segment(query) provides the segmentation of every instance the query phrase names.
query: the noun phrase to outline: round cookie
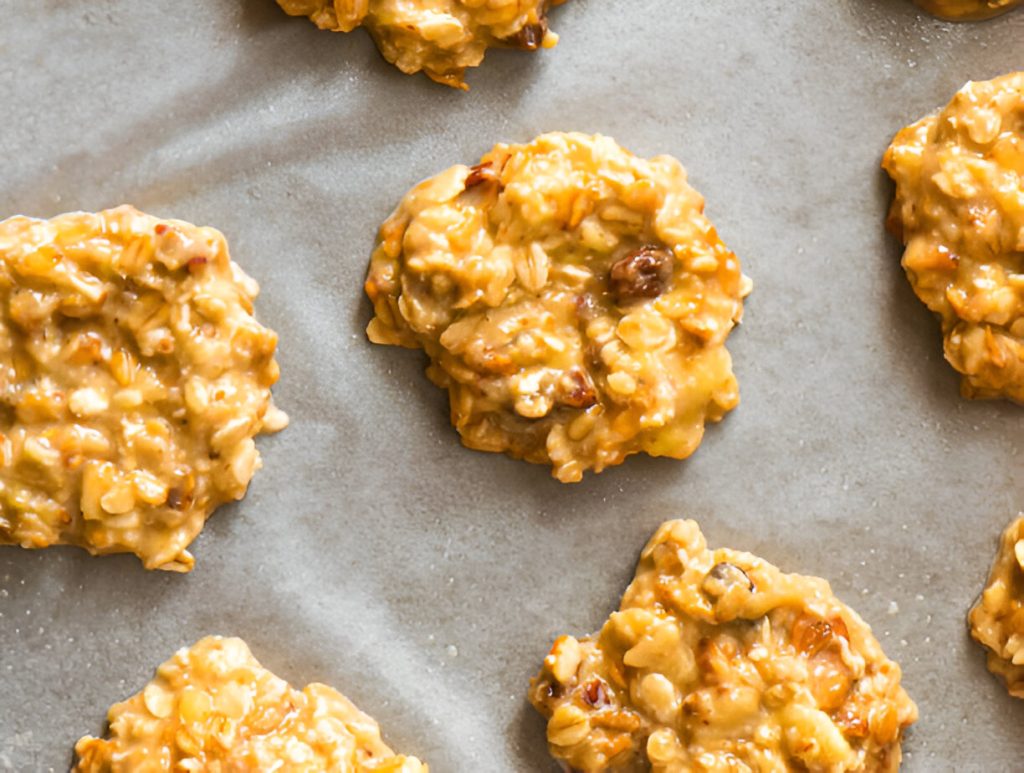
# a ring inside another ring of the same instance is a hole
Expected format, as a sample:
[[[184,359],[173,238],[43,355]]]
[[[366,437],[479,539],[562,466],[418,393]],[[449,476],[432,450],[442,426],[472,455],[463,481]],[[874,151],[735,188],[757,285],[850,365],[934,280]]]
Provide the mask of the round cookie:
[[[897,184],[888,227],[907,245],[901,261],[916,294],[941,319],[947,361],[963,375],[962,393],[969,398],[1005,398],[1024,403],[1024,195],[1021,188],[1021,171],[1024,167],[1024,73],[1014,73],[989,81],[967,83],[944,109],[899,131],[885,154],[882,165]]]
[[[449,391],[452,420],[467,446],[553,466],[553,475],[564,482],[579,481],[585,470],[600,471],[637,452],[685,459],[699,446],[706,421],[718,421],[738,403],[738,389],[724,341],[742,315],[742,302],[752,285],[703,212],[703,198],[687,184],[684,168],[673,158],[638,159],[605,136],[550,133],[524,145],[497,145],[474,167],[456,166],[414,187],[382,227],[365,286],[376,312],[366,331],[373,342],[424,349],[432,361],[427,372],[433,382]]]
[[[488,48],[497,47],[530,51],[556,46],[558,36],[548,30],[547,13],[550,6],[559,5],[566,0],[490,0],[486,2],[466,0],[276,0],[289,15],[309,17],[320,29],[344,32],[363,26],[369,31],[385,59],[408,75],[422,71],[435,81],[455,88],[468,89],[464,81],[465,70],[480,64]]]
[[[70,213],[47,221],[17,216],[0,223],[0,374],[0,543],[32,548],[73,543],[95,554],[132,552],[148,567],[188,572],[195,561],[187,549],[217,505],[242,497],[260,461],[253,436],[283,428],[288,419],[272,405],[270,390],[279,373],[274,354],[278,337],[251,316],[258,286],[231,261],[223,235],[213,229],[152,217],[127,206],[98,213]]]
[[[988,650],[987,661],[989,670],[1003,679],[1010,694],[1015,697],[1024,699],[1024,513],[1007,527],[1002,535],[998,551],[983,593],[969,613],[970,635]]]
[[[987,19],[1004,13],[1018,6],[1022,0],[913,0],[917,5],[930,13],[944,19],[956,21],[970,21]]]
[[[414,758],[397,755],[381,740],[379,725],[336,690],[315,682],[298,691],[259,664],[241,639],[211,636],[183,649],[159,667],[155,678],[139,693],[109,709],[109,738],[83,737],[74,747],[78,760],[72,773],[107,773],[111,771],[147,771],[151,773],[190,771],[286,771],[294,773],[333,771],[340,773],[428,773],[428,767]]]
[[[726,549],[709,550],[696,522],[683,520],[664,523],[644,549],[634,578],[619,606],[595,637],[559,636],[530,687],[529,700],[546,719],[550,753],[575,771],[649,771],[664,773],[801,770],[819,773],[897,771],[901,759],[901,734],[917,717],[917,708],[900,685],[899,666],[887,658],[868,627],[854,611],[835,598],[826,580],[785,573],[754,555]]]

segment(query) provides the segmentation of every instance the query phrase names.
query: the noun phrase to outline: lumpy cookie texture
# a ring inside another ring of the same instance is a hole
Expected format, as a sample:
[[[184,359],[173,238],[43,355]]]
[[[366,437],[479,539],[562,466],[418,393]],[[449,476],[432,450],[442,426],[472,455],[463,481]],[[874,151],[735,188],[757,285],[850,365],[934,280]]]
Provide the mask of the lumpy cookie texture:
[[[109,709],[109,738],[83,737],[76,745],[75,773],[150,773],[194,771],[288,771],[292,773],[427,773],[428,767],[415,758],[397,755],[381,740],[379,725],[333,688],[315,682],[298,691],[259,664],[241,639],[213,636],[181,650],[157,669],[156,676],[141,692]]]
[[[290,15],[307,16],[321,29],[349,32],[359,26],[367,28],[385,58],[405,73],[410,74],[422,71],[435,81],[453,87],[467,89],[463,79],[466,69],[480,64],[488,47],[516,48],[529,51],[553,47],[558,37],[548,29],[547,12],[550,6],[559,5],[566,0],[278,0],[279,5]]]
[[[917,709],[900,685],[901,669],[885,656],[867,624],[833,595],[826,580],[785,573],[752,554],[725,549],[709,550],[696,523],[682,520],[664,523],[644,549],[633,583],[598,635],[581,638],[559,636],[530,687],[530,701],[546,718],[550,753],[578,772],[627,771],[734,773],[741,771],[896,771],[899,765],[902,732],[917,719]]]
[[[1002,534],[998,552],[982,595],[969,614],[971,636],[988,649],[987,660],[989,669],[1003,679],[1011,696],[1024,699],[1024,514],[1020,515]]]
[[[901,260],[916,294],[941,320],[946,360],[963,375],[962,393],[971,398],[1005,398],[1024,403],[1024,73],[1014,73],[990,81],[967,83],[944,109],[899,131],[885,155],[883,165],[897,186],[888,224],[907,246]]]
[[[224,238],[218,231],[173,220],[160,220],[126,206],[97,213],[71,213],[47,221],[17,216],[0,223],[0,542],[30,548],[73,543],[95,554],[132,552],[148,567],[188,572],[195,561],[187,548],[218,504],[242,497],[260,461],[253,436],[282,428],[288,419],[272,405],[270,389],[280,373],[274,357],[277,336],[254,320],[252,304],[259,287],[231,261]]]
[[[914,0],[917,5],[935,15],[945,19],[963,21],[987,19],[1010,10],[1020,5],[1021,0]]]
[[[702,196],[689,186],[681,163],[665,155],[645,161],[629,153],[607,137],[551,133],[524,145],[497,145],[474,167],[456,166],[414,187],[382,227],[365,286],[376,310],[367,334],[376,343],[423,348],[430,357],[429,378],[449,392],[452,421],[467,446],[553,466],[554,477],[567,482],[580,480],[585,470],[600,471],[637,452],[684,459],[698,447],[707,421],[718,421],[738,403],[738,389],[724,341],[742,314],[742,302],[752,286],[704,213]]]

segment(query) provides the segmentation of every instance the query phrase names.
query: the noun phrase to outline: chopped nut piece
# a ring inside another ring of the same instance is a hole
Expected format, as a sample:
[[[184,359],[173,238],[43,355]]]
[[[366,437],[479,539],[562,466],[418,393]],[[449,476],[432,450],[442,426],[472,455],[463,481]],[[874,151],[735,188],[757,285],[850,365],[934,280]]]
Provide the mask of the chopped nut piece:
[[[467,90],[464,80],[465,69],[479,65],[489,47],[510,47],[530,51],[554,46],[559,38],[547,29],[547,12],[550,5],[561,5],[566,0],[489,0],[485,2],[460,0],[276,0],[286,13],[295,16],[307,16],[321,29],[348,33],[360,25],[367,28],[385,59],[408,75],[421,71],[437,83]]]
[[[133,552],[149,567],[188,572],[194,561],[187,548],[217,505],[242,497],[259,461],[252,436],[284,427],[287,418],[271,404],[270,386],[277,380],[276,335],[253,319],[252,302],[259,288],[230,259],[222,234],[178,221],[161,221],[127,206],[94,214],[71,213],[46,221],[16,216],[0,223],[0,321],[8,336],[0,367],[6,372],[1,399],[15,410],[0,414],[5,447],[0,470],[0,543],[33,548],[74,543],[95,554]],[[63,302],[74,298],[73,310]]]
[[[724,341],[740,318],[750,282],[704,215],[702,197],[687,184],[683,166],[669,157],[638,159],[607,137],[552,132],[523,145],[497,145],[475,167],[456,166],[414,187],[382,227],[364,286],[376,312],[366,331],[372,342],[424,349],[432,361],[427,376],[449,392],[452,420],[466,446],[551,465],[553,476],[564,482],[579,481],[586,470],[600,471],[637,452],[683,459],[698,448],[707,422],[718,421],[739,402],[738,388]]]
[[[897,184],[888,224],[906,245],[901,261],[916,295],[941,319],[946,360],[963,375],[961,393],[968,398],[1006,398],[1024,404],[1024,207],[1021,203],[1020,171],[1024,165],[1024,71],[991,80],[966,84],[942,110],[899,131],[885,155],[882,165]]]
[[[589,772],[650,770],[656,773],[688,773],[692,771],[788,771],[892,773],[899,767],[901,733],[917,719],[917,709],[900,685],[899,665],[887,659],[866,623],[834,596],[825,580],[784,573],[753,555],[726,549],[710,551],[694,521],[671,521],[664,523],[643,551],[636,575],[620,603],[598,635],[572,640],[574,649],[555,646],[531,684],[530,701],[547,718],[550,753],[572,769]],[[556,673],[563,677],[561,691],[546,690]]]
[[[984,590],[969,614],[971,636],[988,649],[987,662],[989,670],[1003,679],[1010,694],[1024,700],[1024,572],[1018,551],[1024,539],[1024,512],[1003,531],[998,550]]]
[[[109,738],[82,737],[76,745],[74,773],[106,773],[144,770],[153,773],[176,773],[180,771],[257,771],[286,770],[292,773],[384,773],[428,773],[428,767],[415,758],[397,755],[382,741],[378,724],[330,686],[313,683],[298,691],[260,665],[241,639],[213,636],[181,650],[158,668],[156,677],[141,692],[109,709]]]

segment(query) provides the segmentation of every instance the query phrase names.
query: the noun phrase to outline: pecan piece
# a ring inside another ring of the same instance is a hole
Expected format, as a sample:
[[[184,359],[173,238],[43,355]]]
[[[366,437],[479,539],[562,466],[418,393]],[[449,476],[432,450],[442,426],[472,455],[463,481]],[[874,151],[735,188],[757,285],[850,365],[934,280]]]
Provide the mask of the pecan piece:
[[[464,183],[464,189],[468,190],[479,185],[498,181],[497,174],[490,162],[485,162],[471,167]]]
[[[612,264],[609,275],[609,283],[611,291],[617,303],[622,304],[644,298],[653,298],[662,294],[666,289],[673,272],[674,258],[671,251],[651,245],[646,245],[634,251]]]

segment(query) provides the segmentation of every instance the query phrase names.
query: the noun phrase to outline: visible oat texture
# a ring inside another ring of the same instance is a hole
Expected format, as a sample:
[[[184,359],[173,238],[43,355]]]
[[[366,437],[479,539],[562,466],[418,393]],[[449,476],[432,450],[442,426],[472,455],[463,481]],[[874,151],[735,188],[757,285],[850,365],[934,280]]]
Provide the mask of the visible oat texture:
[[[826,580],[786,573],[750,554],[727,549],[709,550],[696,523],[682,520],[664,523],[644,549],[633,583],[598,635],[581,638],[559,636],[530,687],[529,699],[546,718],[550,753],[574,770],[666,773],[762,771],[808,771],[814,773],[849,771],[897,771],[902,733],[917,717],[917,709],[900,685],[901,669],[885,656],[867,624],[833,595]]]
[[[996,16],[1018,6],[1022,0],[914,0],[920,7],[933,14],[942,18],[959,21],[981,20]]]
[[[148,567],[188,572],[195,561],[187,549],[217,505],[242,497],[260,461],[253,436],[282,428],[288,419],[272,405],[270,389],[280,372],[274,358],[277,336],[254,320],[252,304],[259,287],[230,260],[225,239],[217,230],[152,217],[127,206],[98,213],[71,213],[47,221],[17,216],[0,223],[0,543],[32,548],[73,543],[95,554],[132,552]]]
[[[360,26],[366,27],[386,60],[408,75],[422,71],[436,82],[465,90],[464,74],[466,69],[480,64],[488,48],[499,47],[531,51],[556,46],[558,37],[548,29],[547,14],[549,6],[562,4],[566,0],[276,0],[289,15],[309,17],[320,29],[349,32]]]
[[[452,421],[467,446],[550,465],[559,481],[579,481],[586,470],[600,471],[637,452],[683,459],[696,451],[707,421],[718,421],[738,403],[738,389],[724,341],[742,314],[742,302],[752,285],[703,212],[703,197],[687,184],[685,169],[673,157],[637,158],[606,137],[551,132],[523,145],[496,145],[475,167],[456,166],[414,187],[382,227],[365,286],[376,312],[366,331],[373,342],[425,349],[431,360],[428,377],[449,392]]]
[[[208,636],[189,648],[183,648],[158,668],[156,676],[142,691],[109,709],[109,738],[83,737],[76,745],[75,773],[154,773],[276,771],[295,773],[427,773],[428,767],[415,758],[397,755],[382,741],[378,724],[335,690],[323,684],[311,684],[299,691],[260,665],[241,639]]]
[[[987,658],[989,670],[1003,679],[1011,696],[1024,699],[1024,513],[1006,528],[1002,536],[998,551],[983,593],[969,614],[971,636],[988,649]]]
[[[1024,403],[1024,73],[1014,73],[990,81],[967,83],[944,109],[899,131],[885,155],[883,165],[897,186],[888,222],[906,246],[902,262],[916,295],[941,319],[947,361],[963,375],[962,394],[972,398],[1005,398]]]

